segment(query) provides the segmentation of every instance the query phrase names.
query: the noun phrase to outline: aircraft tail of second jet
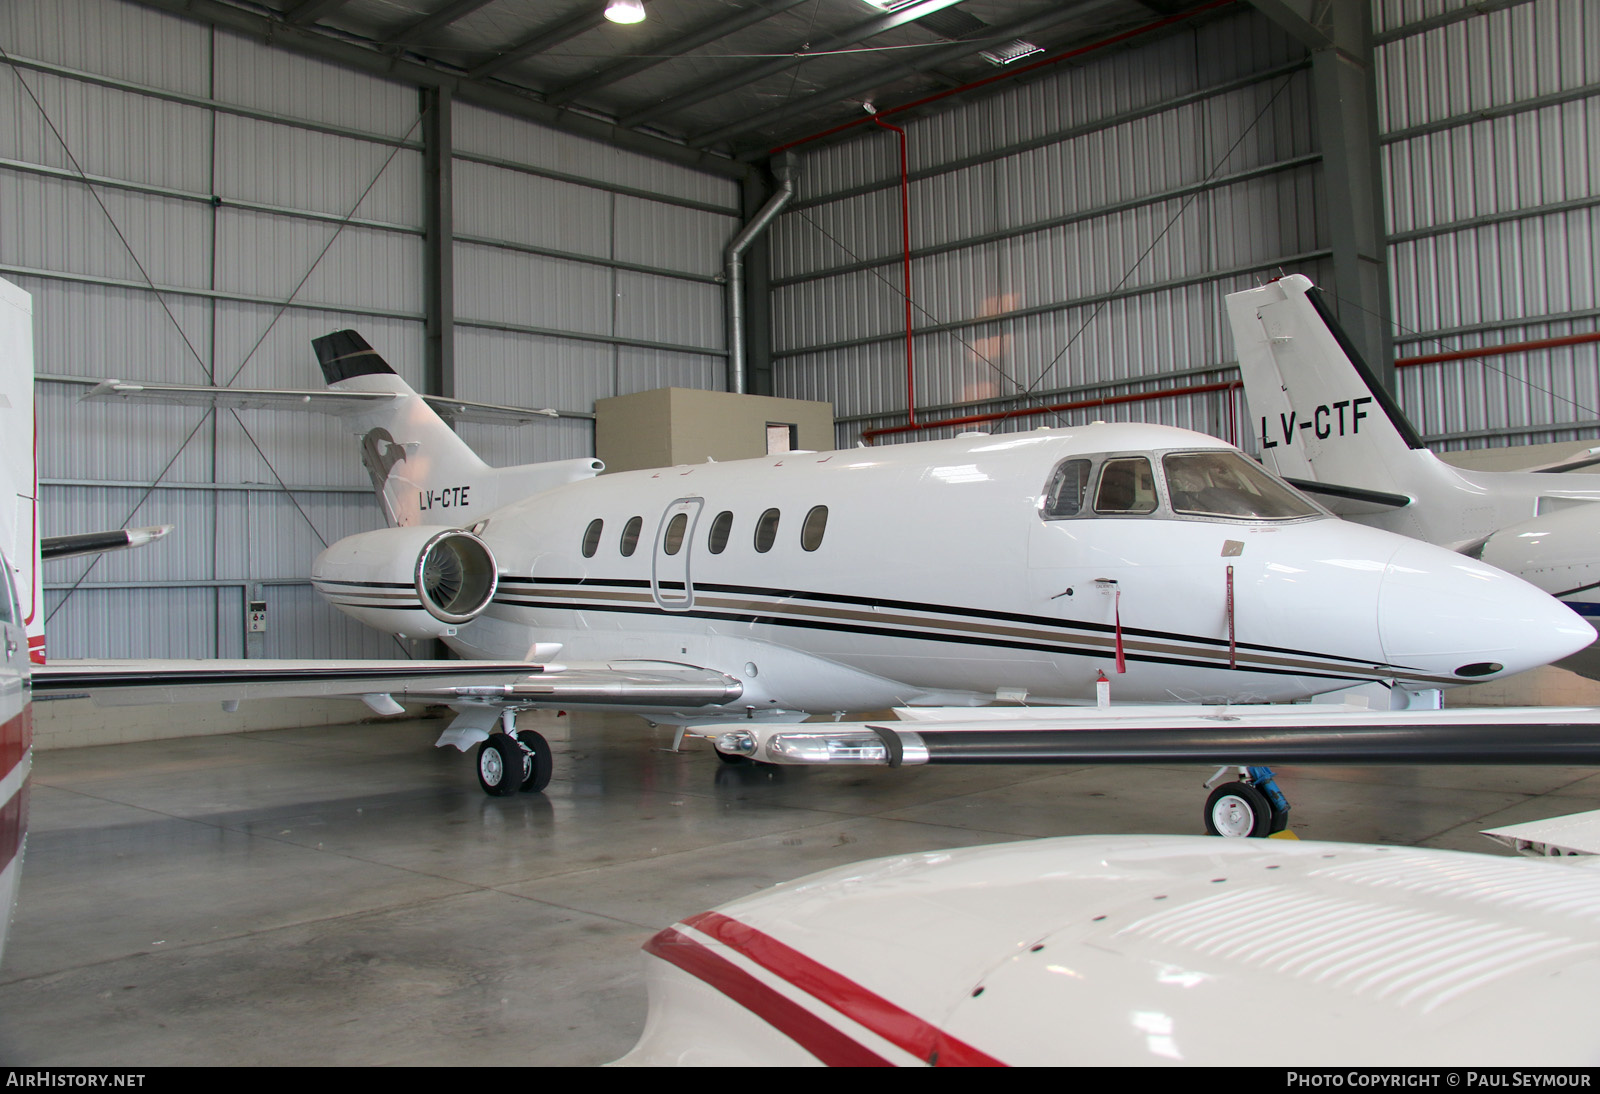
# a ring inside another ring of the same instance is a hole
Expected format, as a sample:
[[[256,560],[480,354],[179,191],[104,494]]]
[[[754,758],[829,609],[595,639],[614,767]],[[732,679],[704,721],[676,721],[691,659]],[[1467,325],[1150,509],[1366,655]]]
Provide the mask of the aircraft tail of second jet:
[[[1433,462],[1418,433],[1348,339],[1319,292],[1305,276],[1291,275],[1260,287],[1228,296],[1227,305],[1253,428],[1263,462],[1287,479],[1341,486],[1358,484],[1376,500],[1382,493],[1413,494],[1418,465]]]
[[[357,332],[345,329],[312,341],[327,384],[336,391],[391,396],[374,400],[372,406],[348,411],[362,435],[362,458],[392,525],[468,525],[506,502],[595,475],[602,467],[595,459],[578,459],[491,469]]]

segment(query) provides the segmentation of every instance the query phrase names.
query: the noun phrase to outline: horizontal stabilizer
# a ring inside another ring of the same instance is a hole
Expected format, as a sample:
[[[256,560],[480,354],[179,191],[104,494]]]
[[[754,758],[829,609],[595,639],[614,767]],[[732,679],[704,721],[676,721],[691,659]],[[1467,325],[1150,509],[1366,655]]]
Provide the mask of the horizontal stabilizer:
[[[262,389],[135,383],[111,379],[101,381],[80,397],[84,401],[135,400],[156,404],[240,410],[295,410],[337,415],[347,415],[395,404],[406,396],[397,393],[338,390]],[[593,418],[593,414],[493,404],[433,396],[422,396],[441,416],[454,421],[515,426],[553,418]]]
[[[1396,509],[1411,505],[1414,499],[1407,495],[1320,482],[1297,478],[1285,478],[1287,482],[1311,496],[1339,516],[1359,515]]]
[[[1580,813],[1486,830],[1482,833],[1530,857],[1556,857],[1566,855],[1600,855],[1600,810]]]
[[[174,529],[173,525],[157,526],[42,538],[40,542],[42,560],[62,559],[142,546],[164,537]]]

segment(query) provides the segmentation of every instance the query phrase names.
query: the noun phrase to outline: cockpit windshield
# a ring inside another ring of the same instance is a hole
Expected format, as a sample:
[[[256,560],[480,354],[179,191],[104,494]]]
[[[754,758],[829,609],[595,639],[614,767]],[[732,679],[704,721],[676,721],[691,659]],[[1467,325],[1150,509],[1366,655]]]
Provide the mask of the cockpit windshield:
[[[1140,454],[1120,453],[1071,458],[1057,464],[1038,506],[1044,520],[1094,516],[1139,517],[1170,517],[1226,520],[1275,521],[1311,518],[1325,515],[1319,507],[1235,450],[1213,449],[1199,451]]]
[[[1233,451],[1213,450],[1209,451],[1167,454],[1162,460],[1172,509],[1176,515],[1259,520],[1282,520],[1316,516],[1321,513],[1311,503],[1274,479],[1248,459]]]

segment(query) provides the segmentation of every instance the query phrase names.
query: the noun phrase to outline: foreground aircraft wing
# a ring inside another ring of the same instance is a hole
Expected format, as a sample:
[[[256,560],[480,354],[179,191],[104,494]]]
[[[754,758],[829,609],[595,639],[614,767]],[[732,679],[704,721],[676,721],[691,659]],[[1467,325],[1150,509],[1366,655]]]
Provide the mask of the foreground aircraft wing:
[[[642,662],[573,667],[553,664],[452,660],[426,661],[327,661],[250,659],[243,660],[57,661],[35,668],[34,691],[36,699],[90,698],[105,706],[296,697],[360,698],[379,714],[400,713],[399,700],[497,708],[630,704],[665,709],[690,708],[735,700],[742,689],[737,679],[691,666]]]
[[[101,381],[80,397],[85,401],[136,400],[158,404],[242,410],[307,410],[336,415],[350,414],[396,401],[404,396],[389,392],[230,388],[137,383],[111,379]],[[433,396],[422,396],[442,416],[451,420],[515,426],[542,419],[565,417],[590,418],[594,415],[484,403]]]
[[[1359,764],[1600,764],[1600,709],[1567,707],[1376,710],[1329,704],[1199,707],[1176,713],[1172,707],[1083,708],[901,711],[902,720],[796,724],[689,725],[685,733],[710,738],[720,752],[776,764],[901,765],[940,763],[1058,764],[1062,763]]]

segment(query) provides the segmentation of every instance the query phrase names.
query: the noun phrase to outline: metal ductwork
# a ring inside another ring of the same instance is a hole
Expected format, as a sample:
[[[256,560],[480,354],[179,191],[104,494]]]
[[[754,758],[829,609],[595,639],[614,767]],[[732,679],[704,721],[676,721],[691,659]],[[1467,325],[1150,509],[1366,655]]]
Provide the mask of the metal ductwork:
[[[747,387],[744,298],[743,294],[744,276],[743,257],[745,252],[794,196],[798,164],[798,158],[790,152],[772,158],[772,172],[779,188],[725,248],[724,260],[727,301],[726,308],[728,358],[727,389],[731,393],[745,394]]]

